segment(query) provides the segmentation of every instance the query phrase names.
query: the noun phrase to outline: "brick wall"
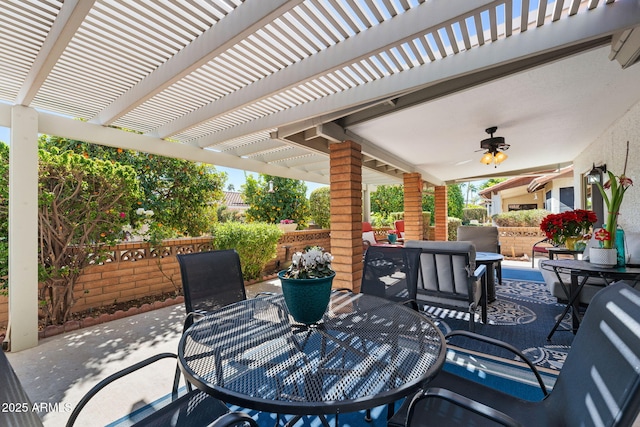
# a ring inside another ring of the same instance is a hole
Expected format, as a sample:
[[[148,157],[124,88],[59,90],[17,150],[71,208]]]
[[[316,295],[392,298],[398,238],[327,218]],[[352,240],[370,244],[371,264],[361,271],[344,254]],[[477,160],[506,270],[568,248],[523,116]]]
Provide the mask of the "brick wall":
[[[541,230],[537,227],[499,227],[499,239],[501,247],[501,252],[504,256],[513,257],[520,257],[525,254],[531,257],[531,252],[533,244],[543,239],[545,236]]]
[[[212,249],[210,237],[167,240],[161,249],[152,250],[144,243],[127,243],[116,246],[104,264],[88,267],[79,279],[75,289],[76,303],[71,311],[78,312],[114,303],[138,299],[150,295],[175,294],[181,290],[181,280],[179,267],[175,254],[198,252]],[[305,230],[287,233],[282,236],[278,244],[278,253],[276,258],[266,266],[265,272],[270,274],[276,271],[277,263],[286,260],[286,246],[290,246],[290,254],[310,245],[320,245],[330,252],[330,230]],[[0,295],[0,330],[6,328],[8,320],[8,298]]]

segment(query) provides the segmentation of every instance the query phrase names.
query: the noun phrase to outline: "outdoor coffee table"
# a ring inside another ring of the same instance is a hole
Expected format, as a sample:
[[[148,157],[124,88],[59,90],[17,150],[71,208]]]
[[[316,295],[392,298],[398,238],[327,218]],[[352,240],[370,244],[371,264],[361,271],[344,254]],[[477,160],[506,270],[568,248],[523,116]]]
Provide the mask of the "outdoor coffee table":
[[[563,312],[556,322],[553,328],[547,337],[549,341],[560,325],[563,319],[571,309],[572,312],[572,332],[576,333],[580,323],[579,306],[579,295],[587,281],[591,277],[596,277],[600,278],[604,281],[604,285],[608,285],[617,280],[631,280],[634,284],[640,281],[640,268],[636,267],[614,267],[610,268],[599,266],[588,261],[567,259],[565,260],[552,260],[546,261],[542,264],[544,269],[551,269],[556,275],[561,286],[567,297],[568,301],[566,306]],[[569,274],[571,278],[569,286],[562,281],[561,273]]]
[[[308,326],[296,323],[289,315],[283,296],[279,294],[258,297],[233,304],[207,315],[185,331],[178,348],[180,366],[187,380],[200,389],[228,403],[265,412],[300,416],[334,414],[358,411],[394,402],[417,391],[441,370],[445,355],[444,336],[433,323],[421,314],[405,306],[373,296],[348,292],[333,292],[329,307],[319,325]],[[286,425],[295,423],[295,418]]]

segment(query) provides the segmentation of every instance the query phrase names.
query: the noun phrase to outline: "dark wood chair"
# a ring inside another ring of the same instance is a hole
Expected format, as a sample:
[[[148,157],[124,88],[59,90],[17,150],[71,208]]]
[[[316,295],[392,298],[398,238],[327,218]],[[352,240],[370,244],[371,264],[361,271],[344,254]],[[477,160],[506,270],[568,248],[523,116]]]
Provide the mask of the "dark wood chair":
[[[444,425],[471,426],[503,425],[510,426],[555,426],[572,427],[597,425],[612,427],[632,426],[640,410],[640,292],[621,282],[602,289],[593,299],[574,339],[569,353],[552,390],[540,401],[525,400],[477,382],[443,371],[427,384],[428,388],[407,400],[389,422],[389,426],[440,426]],[[477,335],[476,339],[488,339]],[[507,344],[494,340],[502,346]],[[527,360],[531,369],[536,370]]]

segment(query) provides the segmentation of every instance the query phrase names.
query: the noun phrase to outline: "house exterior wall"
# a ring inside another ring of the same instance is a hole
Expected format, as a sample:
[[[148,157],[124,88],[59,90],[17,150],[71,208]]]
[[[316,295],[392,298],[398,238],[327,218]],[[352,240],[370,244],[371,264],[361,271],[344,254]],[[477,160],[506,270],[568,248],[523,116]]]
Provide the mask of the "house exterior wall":
[[[562,206],[560,200],[560,188],[574,187],[574,195],[575,193],[575,187],[573,178],[558,178],[548,183],[546,187],[540,191],[539,201],[541,201],[541,208],[549,210],[550,212],[557,213],[570,209],[566,206]],[[548,191],[551,191],[551,198],[547,204],[545,196]],[[574,202],[573,208],[579,208],[580,206]]]
[[[624,166],[626,147],[626,142],[629,141],[629,156],[626,175],[634,181],[634,185],[626,193],[620,210],[619,221],[620,226],[629,232],[640,232],[640,113],[640,103],[637,103],[606,130],[574,160],[574,173],[575,200],[576,206],[582,206],[583,192],[581,181],[583,173],[590,171],[594,163],[597,165],[606,164],[608,170],[617,175],[622,174]]]

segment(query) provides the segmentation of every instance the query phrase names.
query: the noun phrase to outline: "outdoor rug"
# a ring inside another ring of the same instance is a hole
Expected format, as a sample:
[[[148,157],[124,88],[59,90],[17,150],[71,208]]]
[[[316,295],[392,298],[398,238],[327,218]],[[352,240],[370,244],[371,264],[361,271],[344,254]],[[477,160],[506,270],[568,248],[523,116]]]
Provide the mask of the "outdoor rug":
[[[549,342],[546,338],[565,306],[559,303],[548,291],[544,283],[522,280],[509,280],[503,278],[503,285],[496,284],[496,293],[497,299],[488,305],[488,324],[480,323],[480,309],[476,313],[475,332],[487,336],[507,342],[520,350],[537,366],[559,370],[564,362],[574,336],[571,332],[567,331],[571,326],[570,315],[567,315]],[[469,313],[425,305],[422,309],[437,324],[444,334],[457,329],[469,330]],[[518,359],[511,353],[493,346],[459,337],[451,340],[450,344],[467,349],[511,359]]]

